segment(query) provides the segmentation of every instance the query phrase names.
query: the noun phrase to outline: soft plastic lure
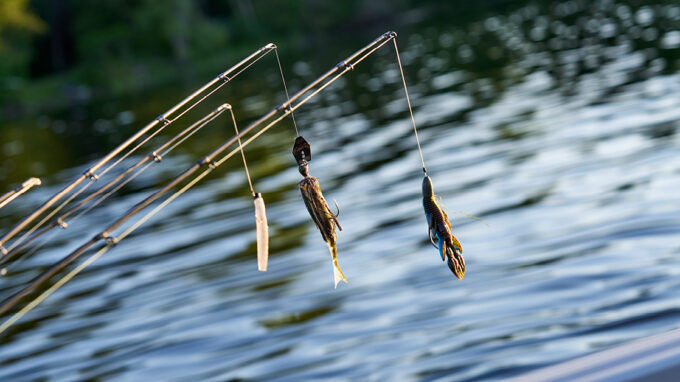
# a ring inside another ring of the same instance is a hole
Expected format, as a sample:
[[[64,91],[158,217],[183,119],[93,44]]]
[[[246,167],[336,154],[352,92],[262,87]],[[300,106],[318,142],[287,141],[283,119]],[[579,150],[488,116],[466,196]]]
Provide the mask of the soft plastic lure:
[[[337,214],[333,213],[327,203],[323,195],[318,179],[309,175],[308,161],[311,160],[311,152],[309,144],[303,137],[298,136],[295,141],[293,150],[293,154],[299,166],[299,170],[304,179],[299,184],[303,200],[308,211],[312,219],[319,230],[323,239],[328,245],[332,258],[334,277],[334,284],[336,288],[340,281],[348,282],[338,264],[337,255],[337,234],[335,228],[342,229],[337,219]]]
[[[462,247],[459,241],[453,235],[451,231],[451,225],[448,217],[436,201],[432,182],[429,176],[425,175],[422,188],[423,194],[423,205],[428,225],[428,235],[432,244],[437,248],[443,261],[446,260],[449,267],[455,276],[460,280],[464,278],[465,274],[465,262],[462,253]]]

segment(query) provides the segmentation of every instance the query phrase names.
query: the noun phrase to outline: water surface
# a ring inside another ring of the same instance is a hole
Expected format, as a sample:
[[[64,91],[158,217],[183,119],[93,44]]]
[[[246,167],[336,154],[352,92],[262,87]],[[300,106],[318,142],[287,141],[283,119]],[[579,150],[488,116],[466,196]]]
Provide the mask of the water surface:
[[[300,178],[289,151],[295,134],[289,120],[246,149],[256,189],[264,194],[270,226],[271,253],[268,273],[257,272],[252,202],[238,157],[187,193],[26,316],[0,341],[1,380],[186,380],[320,380],[461,381],[503,378],[679,326],[680,256],[680,135],[680,7],[663,2],[635,7],[626,2],[565,2],[486,12],[455,27],[444,16],[405,27],[399,38],[425,158],[436,189],[448,210],[468,264],[465,280],[457,281],[428,242],[420,192],[422,172],[392,50],[385,48],[297,113],[298,124],[315,151],[310,173],[319,177],[327,198],[340,204],[339,260],[350,282],[333,289],[330,254],[304,208],[296,185]],[[82,123],[96,129],[74,132],[77,122],[62,130],[65,120],[47,119],[31,129],[37,139],[3,142],[5,176],[19,165],[46,171],[63,164],[42,186],[1,212],[4,229],[85,169],[82,159],[104,154],[95,147],[109,147],[179,98],[185,89],[174,89],[135,107],[123,101],[101,106],[102,114]],[[14,265],[2,282],[4,291],[11,291],[80,244],[153,190],[230,136],[232,126],[224,118],[128,186],[123,192],[55,236],[38,253]],[[259,67],[265,76],[254,74],[214,98],[204,111],[226,101],[234,104],[242,126],[282,100],[272,60]],[[331,62],[289,60],[290,88],[295,91],[353,49],[341,46]],[[50,163],[36,140],[59,142],[49,154],[66,153]],[[75,133],[86,133],[81,143],[68,141]],[[3,132],[14,135],[23,127],[9,127]]]

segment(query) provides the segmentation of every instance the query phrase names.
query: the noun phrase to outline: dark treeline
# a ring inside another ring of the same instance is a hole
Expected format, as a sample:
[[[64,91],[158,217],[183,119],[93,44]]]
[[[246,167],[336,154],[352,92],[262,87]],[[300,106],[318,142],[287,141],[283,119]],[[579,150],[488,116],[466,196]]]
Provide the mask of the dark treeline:
[[[318,0],[272,0],[264,1],[242,0],[59,0],[1,0],[0,5],[0,111],[2,119],[11,119],[58,103],[53,99],[88,99],[102,95],[114,96],[167,81],[171,77],[187,76],[199,66],[217,57],[223,58],[227,51],[235,56],[262,43],[275,40],[280,44],[309,44],[327,34],[371,24],[410,6],[408,0],[394,2],[349,0],[340,2],[329,2]]]
[[[394,28],[447,14],[445,22],[453,24],[464,22],[473,13],[477,15],[512,3],[507,0],[487,0],[483,2],[419,0],[326,1],[321,0],[84,0],[0,0],[0,120],[14,119],[28,114],[32,115],[74,103],[110,97],[150,88],[172,80],[186,80],[197,70],[209,68],[212,62],[235,59],[260,44],[275,41],[281,46],[300,52],[310,48],[329,49],[324,43],[332,36],[356,36],[359,30],[370,37],[389,28]]]

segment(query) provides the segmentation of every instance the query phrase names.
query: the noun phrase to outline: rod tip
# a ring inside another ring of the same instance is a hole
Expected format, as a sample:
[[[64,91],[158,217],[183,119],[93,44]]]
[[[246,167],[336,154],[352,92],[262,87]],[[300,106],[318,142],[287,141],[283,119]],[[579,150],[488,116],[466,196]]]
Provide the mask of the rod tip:
[[[26,187],[28,186],[32,187],[35,186],[39,186],[42,184],[41,179],[40,179],[36,177],[31,177],[22,184],[22,186]]]

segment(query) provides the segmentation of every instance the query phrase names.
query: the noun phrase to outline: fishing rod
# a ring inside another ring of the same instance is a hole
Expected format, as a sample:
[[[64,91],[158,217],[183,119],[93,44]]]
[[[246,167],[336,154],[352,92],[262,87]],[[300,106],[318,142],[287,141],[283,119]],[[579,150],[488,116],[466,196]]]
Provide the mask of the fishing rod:
[[[31,177],[18,186],[14,189],[6,193],[0,197],[0,208],[2,208],[18,197],[22,194],[30,190],[32,187],[41,185],[41,180],[35,177]]]
[[[14,243],[6,252],[5,256],[0,257],[0,266],[4,265],[15,257],[23,249],[31,243],[56,227],[67,228],[70,223],[65,220],[93,200],[98,197],[92,204],[73,218],[74,220],[85,214],[105,200],[147,169],[150,164],[160,162],[166,154],[187,139],[205,125],[204,121],[210,118],[210,114],[183,130],[161,146],[152,151],[146,156],[117,176],[105,184],[99,189],[85,198],[41,229],[35,232],[35,228],[30,230]],[[245,70],[262,58],[272,50],[274,50],[280,71],[282,71],[276,45],[271,43],[260,50],[269,49],[262,54],[251,59],[248,64],[229,78],[229,82],[234,79]],[[202,101],[219,88],[218,87],[198,101]],[[146,163],[146,165],[140,170],[131,175],[136,170]],[[239,67],[242,63],[238,63],[233,69]],[[114,189],[105,194],[101,195],[112,188]],[[34,248],[31,252],[35,252],[38,248]],[[212,111],[218,114],[222,112]],[[169,145],[170,148],[164,151]]]
[[[0,316],[12,308],[24,297],[33,291],[40,285],[72,263],[98,242],[104,241],[105,245],[90,257],[9,319],[0,328],[1,332],[100,256],[125,238],[173,200],[191,188],[199,181],[268,130],[348,72],[353,70],[355,66],[387,43],[396,39],[397,33],[388,31],[339,63],[295,94],[286,101],[280,104],[253,122],[185,170],[159,190],[129,209],[126,213],[68,255],[29,282],[29,284],[0,303]],[[169,197],[117,237],[111,236],[112,232],[184,181],[199,171],[203,170],[184,186]],[[227,149],[259,127],[252,136],[218,159]],[[230,105],[225,104],[224,107],[234,113]]]
[[[97,198],[88,208],[77,215],[73,220],[83,215],[102,202],[138,176],[155,163],[160,163],[167,154],[220,115],[225,109],[221,108],[217,108],[181,131],[160,146],[153,150],[123,172],[84,199],[79,202],[63,214],[54,220],[48,225],[36,232],[29,238],[19,245],[10,250],[4,257],[0,258],[0,266],[1,266],[13,259],[20,251],[32,242],[56,227],[67,228],[69,223],[65,220],[91,201]]]
[[[133,152],[128,152],[98,174],[96,172],[123,151],[160,124],[159,130],[168,126],[211,95],[220,88],[231,81],[230,75],[234,72],[245,66],[238,74],[275,48],[275,44],[269,43],[251,54],[238,63],[205,84],[142,128],[90,167],[73,181],[56,193],[30,214],[18,223],[0,238],[0,252],[5,253],[4,245],[52,206],[73,190],[85,180],[90,179],[90,185],[102,175],[110,170]],[[202,98],[183,109],[181,109],[193,100],[207,92]],[[141,144],[133,148],[134,152]],[[171,118],[178,111],[178,115]],[[42,223],[49,219],[43,219]]]

